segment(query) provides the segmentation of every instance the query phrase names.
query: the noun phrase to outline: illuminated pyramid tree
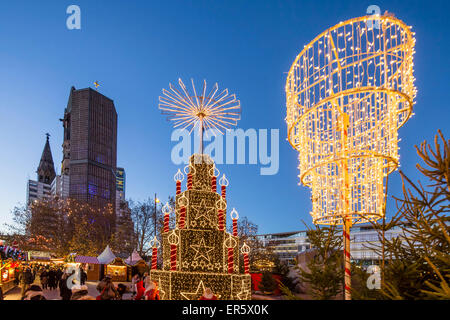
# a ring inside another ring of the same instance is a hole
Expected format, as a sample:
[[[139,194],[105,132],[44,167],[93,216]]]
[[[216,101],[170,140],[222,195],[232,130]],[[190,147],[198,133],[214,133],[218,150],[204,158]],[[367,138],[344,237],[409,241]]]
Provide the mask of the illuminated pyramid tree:
[[[237,213],[233,208],[231,215],[233,222],[233,234],[226,232],[226,189],[228,182],[224,175],[219,181],[221,185],[221,194],[216,193],[219,172],[211,158],[202,153],[202,145],[199,154],[191,155],[189,164],[184,169],[187,179],[187,190],[181,192],[181,183],[185,177],[179,169],[174,178],[176,182],[176,205],[175,209],[176,227],[170,231],[169,216],[172,210],[167,204],[163,209],[164,215],[164,231],[162,235],[163,263],[162,270],[156,270],[156,257],[159,244],[155,239],[153,246],[153,260],[150,278],[158,283],[162,300],[196,300],[202,295],[205,288],[210,288],[219,299],[237,299],[246,300],[251,298],[251,278],[248,272],[248,246],[244,244],[241,248],[237,234]],[[217,85],[214,86],[210,94],[205,96],[206,82],[201,95],[190,95],[183,83],[179,80],[183,93],[170,86],[171,91],[163,90],[164,96],[160,98],[160,108],[169,114],[171,120],[184,122],[186,128],[198,126],[201,141],[205,123],[212,129],[223,129],[237,122],[240,106],[234,95],[228,96],[227,89],[217,96]],[[239,264],[241,250],[247,265],[245,274],[239,273]]]

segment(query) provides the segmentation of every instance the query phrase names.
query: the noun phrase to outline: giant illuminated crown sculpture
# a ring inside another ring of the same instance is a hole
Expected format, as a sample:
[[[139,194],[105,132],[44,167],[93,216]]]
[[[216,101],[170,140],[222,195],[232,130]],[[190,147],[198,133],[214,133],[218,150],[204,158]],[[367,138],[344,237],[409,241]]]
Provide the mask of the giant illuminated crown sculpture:
[[[210,288],[219,299],[247,300],[251,298],[251,278],[246,267],[246,274],[239,273],[239,258],[241,250],[247,265],[248,261],[248,246],[244,244],[240,249],[237,231],[237,213],[234,209],[231,215],[233,222],[233,234],[226,232],[226,189],[228,182],[224,175],[219,181],[221,188],[221,194],[216,193],[219,172],[211,158],[202,153],[192,155],[184,171],[187,176],[187,190],[181,192],[181,183],[185,177],[179,169],[174,178],[176,185],[176,228],[169,230],[169,216],[171,209],[167,206],[163,207],[164,217],[164,230],[162,234],[163,264],[162,270],[156,270],[156,259],[152,265],[150,276],[152,280],[158,282],[161,299],[170,300],[196,300],[202,295],[205,288]],[[172,120],[179,121],[188,120],[191,126],[199,125],[200,136],[203,130],[202,126],[206,123],[213,125],[223,117],[229,121],[240,108],[233,95],[230,101],[223,96],[219,100],[212,100],[211,95],[204,97],[205,87],[201,96],[189,95],[180,79],[180,85],[184,94],[171,87],[173,96],[167,91],[163,91],[166,97],[160,97],[160,108],[164,111],[174,112]],[[227,105],[233,115],[227,115],[226,107],[220,105],[228,101]],[[154,241],[155,254],[158,244]],[[216,85],[212,91],[217,92]],[[167,98],[171,101],[169,108]]]

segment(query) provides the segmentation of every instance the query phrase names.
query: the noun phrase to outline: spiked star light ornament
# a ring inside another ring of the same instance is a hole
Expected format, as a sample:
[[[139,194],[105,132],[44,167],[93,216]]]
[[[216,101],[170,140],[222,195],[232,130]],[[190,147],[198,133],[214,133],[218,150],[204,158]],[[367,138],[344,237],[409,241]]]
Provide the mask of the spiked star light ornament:
[[[159,108],[163,114],[167,115],[169,120],[174,121],[174,128],[188,129],[190,134],[196,128],[199,133],[200,149],[199,153],[203,154],[203,134],[205,130],[211,129],[213,134],[219,133],[223,134],[225,130],[236,125],[238,120],[240,120],[240,101],[236,98],[235,94],[229,94],[228,89],[224,89],[220,94],[217,82],[207,94],[207,86],[204,79],[201,92],[197,92],[193,81],[191,78],[192,88],[192,92],[190,92],[180,78],[178,81],[180,89],[178,89],[169,83],[169,90],[163,89],[163,95],[159,97]]]

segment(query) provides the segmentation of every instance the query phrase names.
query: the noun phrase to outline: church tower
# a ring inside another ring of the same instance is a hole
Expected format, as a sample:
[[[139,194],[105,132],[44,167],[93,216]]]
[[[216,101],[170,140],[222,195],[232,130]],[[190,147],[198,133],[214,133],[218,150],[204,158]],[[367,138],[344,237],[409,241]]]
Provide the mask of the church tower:
[[[47,184],[51,184],[56,175],[55,169],[49,142],[49,135],[47,132],[46,137],[46,142],[42,154],[39,165],[37,171],[37,178],[39,182]]]

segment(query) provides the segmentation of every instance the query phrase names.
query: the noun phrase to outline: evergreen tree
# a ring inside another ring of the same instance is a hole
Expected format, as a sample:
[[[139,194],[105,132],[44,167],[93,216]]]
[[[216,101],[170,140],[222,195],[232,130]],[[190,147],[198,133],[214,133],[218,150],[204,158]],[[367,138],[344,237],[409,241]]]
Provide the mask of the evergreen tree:
[[[133,221],[131,215],[131,211],[128,206],[128,202],[122,202],[120,207],[118,211],[119,213],[116,217],[116,223],[115,232],[112,239],[112,247],[114,252],[121,253],[125,255],[130,255],[136,247],[136,235],[134,231],[134,226]]]
[[[274,273],[278,274],[281,278],[279,282],[279,286],[283,286],[288,289],[292,291],[295,291],[297,282],[290,276],[291,269],[286,262],[281,262],[279,258],[275,255],[275,264]]]
[[[320,227],[316,226],[315,229],[308,228],[307,233],[312,249],[312,257],[307,261],[305,266],[296,265],[295,268],[298,272],[299,276],[299,281],[311,298],[319,300],[327,300],[335,298],[342,290],[343,277],[342,244],[341,236],[338,232],[335,226],[325,227]],[[298,299],[286,285],[281,285],[280,288],[287,299]]]
[[[425,187],[420,183],[413,183],[401,170],[403,194],[401,198],[394,197],[397,202],[398,212],[387,225],[381,224],[375,224],[378,230],[382,248],[377,249],[382,256],[382,279],[381,294],[384,299],[450,299],[450,288],[449,284],[450,276],[450,232],[449,228],[450,194],[450,142],[445,140],[443,134],[438,130],[442,144],[442,148],[439,143],[437,134],[435,138],[435,151],[425,140],[420,147],[416,147],[417,152],[425,165],[417,164],[417,169],[432,183]],[[395,227],[401,228],[402,234],[398,238],[388,239],[383,238],[383,232]]]
[[[262,275],[261,280],[258,287],[260,291],[265,292],[273,292],[277,287],[277,283],[275,279],[273,277],[272,273],[268,271],[264,271]]]

